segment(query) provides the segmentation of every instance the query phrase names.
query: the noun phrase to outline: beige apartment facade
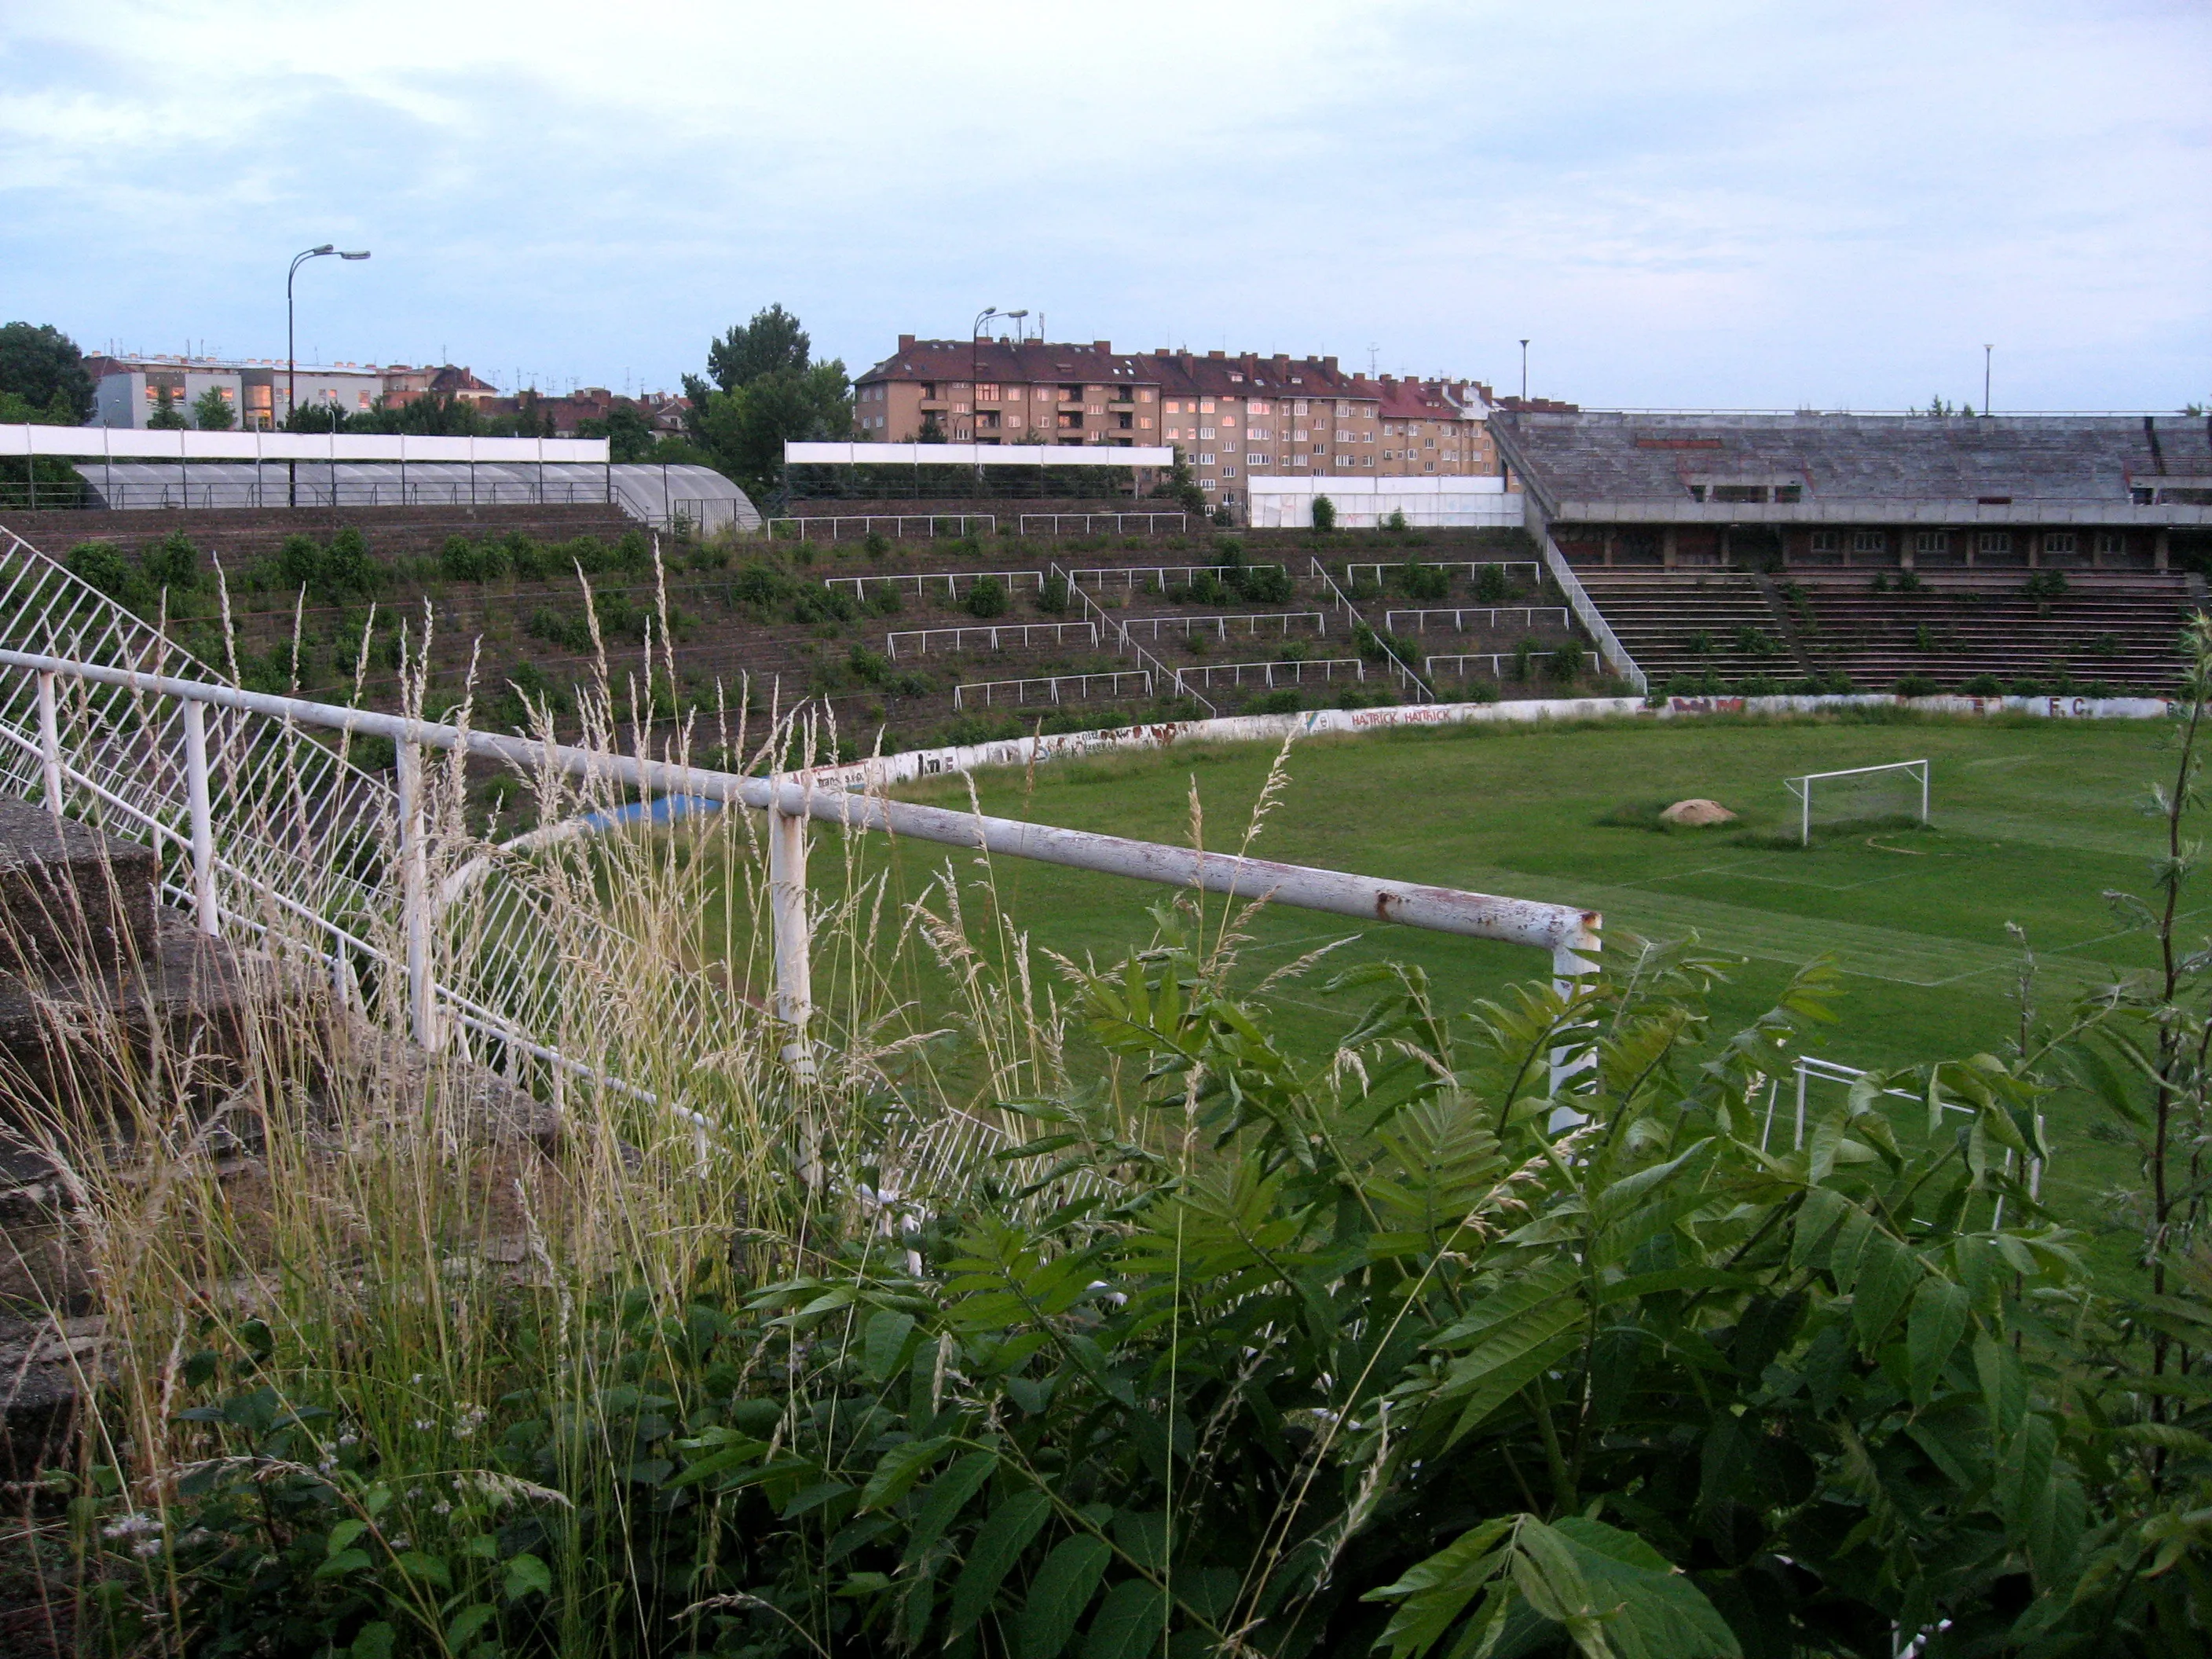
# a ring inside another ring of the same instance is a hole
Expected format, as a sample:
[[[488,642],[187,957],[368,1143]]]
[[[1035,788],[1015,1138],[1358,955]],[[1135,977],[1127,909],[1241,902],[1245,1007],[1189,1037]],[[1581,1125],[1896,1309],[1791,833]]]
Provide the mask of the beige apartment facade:
[[[855,437],[865,441],[912,442],[936,436],[949,441],[993,444],[1167,446],[1177,449],[1206,498],[1243,516],[1254,476],[1375,477],[1390,471],[1419,472],[1449,456],[1457,471],[1480,458],[1496,470],[1479,398],[1466,404],[1464,383],[1402,381],[1344,373],[1335,358],[1181,352],[1115,353],[1107,340],[1085,345],[1035,341],[925,341],[902,334],[897,351],[855,380]]]

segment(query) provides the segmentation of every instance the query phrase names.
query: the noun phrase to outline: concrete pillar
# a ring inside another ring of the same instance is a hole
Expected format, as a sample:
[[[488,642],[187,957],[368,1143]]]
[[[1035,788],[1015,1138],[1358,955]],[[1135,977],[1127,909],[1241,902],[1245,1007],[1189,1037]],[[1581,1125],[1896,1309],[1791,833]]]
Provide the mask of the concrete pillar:
[[[1678,566],[1677,528],[1670,524],[1663,532],[1662,550],[1662,562],[1665,568],[1673,568]]]
[[[2154,545],[2154,568],[2158,571],[2164,572],[2169,569],[2169,549],[2170,532],[2162,526],[2156,533]]]

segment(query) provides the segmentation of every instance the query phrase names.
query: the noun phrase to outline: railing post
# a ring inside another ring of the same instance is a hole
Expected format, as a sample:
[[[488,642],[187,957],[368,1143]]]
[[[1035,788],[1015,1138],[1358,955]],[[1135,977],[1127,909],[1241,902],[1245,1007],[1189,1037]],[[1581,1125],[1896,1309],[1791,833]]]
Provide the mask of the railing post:
[[[38,673],[37,697],[46,800],[49,811],[58,818],[63,813],[64,790],[56,702],[56,675],[50,671]]]
[[[1601,918],[1594,912],[1585,912],[1572,932],[1555,941],[1552,953],[1555,991],[1563,998],[1571,998],[1582,977],[1597,971],[1594,958],[1601,948]],[[1587,1037],[1561,1044],[1551,1050],[1549,1069],[1549,1091],[1556,1103],[1576,1075],[1595,1068],[1597,1061],[1594,1043]],[[1583,1121],[1587,1115],[1564,1103],[1556,1103],[1547,1127],[1556,1133]],[[1594,1037],[1595,1033],[1587,1027],[1582,1029]]]
[[[183,706],[190,838],[198,931],[210,938],[220,938],[222,927],[215,882],[214,848],[204,703],[188,697]]]
[[[787,814],[782,810],[781,790],[786,780],[781,778],[769,809],[769,881],[774,947],[773,1014],[786,1030],[781,1056],[799,1078],[811,1077],[813,1066],[806,1031],[811,1014],[811,939],[806,871],[808,818],[805,813]]]
[[[434,1052],[440,1047],[432,975],[428,855],[420,745],[405,740],[397,745],[398,839],[409,1017],[413,1040],[422,1048]]]

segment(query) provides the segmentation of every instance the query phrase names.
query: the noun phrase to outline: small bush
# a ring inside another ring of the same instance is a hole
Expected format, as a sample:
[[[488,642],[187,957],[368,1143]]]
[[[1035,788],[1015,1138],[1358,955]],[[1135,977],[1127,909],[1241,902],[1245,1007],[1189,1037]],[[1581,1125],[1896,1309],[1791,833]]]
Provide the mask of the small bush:
[[[1169,597],[1182,603],[1218,606],[1231,603],[1231,591],[1220,576],[1212,570],[1201,569],[1194,574],[1189,586],[1172,592]]]
[[[902,609],[902,599],[896,586],[887,583],[875,588],[867,599],[865,608],[869,614],[880,617],[887,617],[899,614]]]
[[[1510,582],[1504,568],[1498,563],[1483,564],[1476,573],[1474,590],[1476,599],[1486,604],[1498,604],[1507,599],[1512,591]]]
[[[1892,687],[1893,693],[1897,696],[1911,698],[1931,696],[1940,694],[1940,684],[1931,677],[1917,673],[1907,673],[1899,677]]]
[[[855,643],[848,653],[847,665],[857,680],[872,686],[881,686],[889,676],[890,664],[884,655],[863,644]]]
[[[1547,665],[1547,672],[1551,679],[1563,684],[1569,684],[1582,677],[1587,664],[1587,654],[1580,641],[1570,640],[1556,647]]]
[[[1407,595],[1417,601],[1430,602],[1443,599],[1449,592],[1450,582],[1449,574],[1445,569],[1410,560],[1404,566],[1401,574],[1402,586]]]
[[[803,625],[855,621],[860,611],[858,603],[848,591],[811,583],[798,588],[792,596],[788,611],[792,620]]]
[[[870,558],[881,559],[890,556],[892,544],[889,538],[880,532],[870,532],[863,538],[862,549]]]
[[[1382,527],[1387,532],[1402,534],[1409,528],[1403,509],[1394,509],[1384,520]]]
[[[1984,672],[1972,676],[1961,684],[1960,690],[1967,695],[1987,697],[2003,696],[2003,684],[1996,674]]]
[[[199,550],[181,529],[173,532],[143,553],[142,562],[145,578],[151,586],[179,593],[190,592],[198,586],[201,576]]]
[[[2008,695],[2024,697],[2038,697],[2049,695],[2050,688],[2047,682],[2033,677],[2021,677],[2012,681],[2008,688]]]
[[[1685,643],[1685,648],[1690,654],[1700,656],[1711,655],[1715,647],[1715,640],[1710,630],[1700,629],[1693,631]]]
[[[111,542],[94,540],[78,544],[70,549],[64,561],[66,568],[92,587],[122,604],[130,605],[139,596],[139,576],[119,550]]]
[[[581,613],[541,606],[533,611],[525,626],[526,633],[571,653],[584,654],[593,649],[588,619]]]
[[[1466,683],[1459,690],[1455,700],[1467,703],[1490,704],[1499,700],[1499,690],[1491,680],[1479,679]]]
[[[1315,497],[1311,506],[1311,526],[1316,532],[1325,533],[1333,532],[1336,526],[1337,514],[1334,501],[1325,495]]]
[[[2041,601],[2062,597],[2068,592],[2069,586],[2066,574],[2063,570],[2052,569],[2037,572],[2030,575],[2023,585],[2022,592],[2026,597]]]
[[[1009,608],[1009,597],[1005,585],[995,576],[986,575],[976,580],[965,598],[963,607],[968,613],[980,619],[993,619],[1006,615]]]
[[[1902,593],[1912,593],[1923,591],[1924,585],[1915,571],[1905,570],[1899,573],[1894,580],[1894,590]]]
[[[1060,616],[1068,611],[1071,596],[1068,581],[1063,574],[1055,572],[1048,575],[1041,584],[1035,601],[1037,611],[1048,615]]]
[[[1286,714],[1300,712],[1304,707],[1304,697],[1301,691],[1294,688],[1285,688],[1268,691],[1254,698],[1248,706],[1249,712],[1256,714]]]
[[[753,560],[741,569],[732,581],[730,593],[739,602],[767,606],[778,604],[792,591],[792,583],[780,568],[763,561]]]
[[[1736,629],[1735,637],[1738,650],[1746,654],[1760,657],[1779,654],[1783,649],[1782,643],[1764,630],[1754,626],[1744,625]]]
[[[1286,569],[1279,564],[1245,567],[1236,574],[1235,584],[1245,602],[1254,604],[1288,604],[1293,597],[1292,583]]]

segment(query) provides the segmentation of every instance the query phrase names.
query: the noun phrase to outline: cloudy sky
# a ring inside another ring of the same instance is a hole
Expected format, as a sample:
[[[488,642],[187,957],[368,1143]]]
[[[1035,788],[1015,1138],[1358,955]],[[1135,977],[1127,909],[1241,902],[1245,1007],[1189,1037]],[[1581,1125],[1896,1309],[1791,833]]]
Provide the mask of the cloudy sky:
[[[283,267],[295,250],[327,240],[374,251],[366,265],[321,260],[301,276],[301,357],[469,362],[499,384],[665,386],[699,363],[710,333],[777,300],[855,369],[887,354],[899,331],[957,337],[982,306],[1029,307],[1059,339],[1338,355],[1347,365],[1518,381],[1518,339],[1530,337],[1530,390],[1599,405],[1899,408],[1937,395],[1980,403],[1984,342],[1995,343],[1996,408],[2169,409],[2212,397],[2212,13],[2205,0],[1111,0],[1111,3],[488,3],[479,0],[205,3],[0,0],[0,318],[54,322],[90,347],[282,356]]]

